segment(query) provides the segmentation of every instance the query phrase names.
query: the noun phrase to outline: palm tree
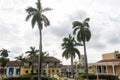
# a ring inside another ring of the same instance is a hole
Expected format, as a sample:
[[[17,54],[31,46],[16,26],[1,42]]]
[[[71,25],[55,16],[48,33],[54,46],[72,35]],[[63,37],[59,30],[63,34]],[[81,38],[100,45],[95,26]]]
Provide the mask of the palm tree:
[[[36,8],[30,7],[27,8],[26,11],[28,14],[26,18],[26,21],[28,21],[31,16],[32,18],[32,22],[31,20],[32,26],[33,29],[35,27],[33,26],[37,23],[39,31],[40,40],[38,41],[40,41],[39,44],[39,53],[38,66],[38,79],[40,80],[41,78],[41,66],[42,62],[41,64],[42,60],[42,31],[43,25],[47,27],[48,25],[49,27],[50,23],[48,19],[43,13],[44,12],[51,10],[50,8],[43,8],[45,9],[42,8],[40,0],[38,0],[38,2],[36,4]]]
[[[35,49],[35,47],[30,47],[30,51],[26,51],[26,52],[28,55],[28,57],[33,56],[33,57],[36,56],[39,51],[38,49]]]
[[[76,46],[81,45],[77,43],[74,38],[70,35],[69,36],[67,39],[66,37],[63,39],[62,48],[64,50],[62,54],[62,57],[65,57],[67,59],[71,58],[71,73],[74,77],[73,73],[74,75],[73,70],[73,59],[76,57],[76,53],[80,59],[80,53],[78,49],[77,50]]]
[[[46,52],[42,52],[42,63],[45,61],[45,60],[49,55],[50,54]],[[38,59],[38,55],[37,55],[34,57]],[[42,64],[41,69],[43,68],[43,64]],[[42,71],[41,72],[42,74]]]
[[[2,66],[3,68],[2,67],[3,70],[2,75],[4,72],[4,68],[9,60],[8,58],[4,57],[0,57],[1,68]]]
[[[31,66],[32,70],[31,68],[31,72],[33,75],[33,67],[34,69],[33,65],[34,67],[33,62],[34,60],[37,55],[37,53],[40,51],[34,48],[36,47],[30,47],[30,51],[26,51],[26,52],[28,55],[28,57],[32,57],[33,58],[31,64],[32,68]]]
[[[26,62],[26,58],[22,56],[24,55],[22,54],[17,57],[15,57],[15,59],[21,62]],[[19,65],[19,74],[20,76],[21,69],[21,65]]]
[[[45,52],[42,53],[42,56],[43,60],[42,58],[43,62],[49,55],[49,53]]]
[[[88,18],[86,18],[83,22],[75,21],[71,24],[73,24],[73,30],[74,28],[73,33],[75,36],[76,35],[77,38],[77,41],[81,43],[82,42],[84,47],[84,51],[85,61],[85,68],[86,78],[88,78],[88,64],[87,59],[86,46],[86,41],[89,41],[91,37],[91,33],[89,27],[90,29],[89,23],[88,23],[90,19]],[[78,33],[77,34],[77,35],[75,34]]]
[[[9,50],[2,48],[4,49],[0,50],[1,54],[0,55],[4,57],[8,57],[8,53],[10,53],[10,51],[7,51]]]
[[[26,58],[22,56],[24,55],[22,54],[14,58],[17,60],[22,62],[26,62]]]

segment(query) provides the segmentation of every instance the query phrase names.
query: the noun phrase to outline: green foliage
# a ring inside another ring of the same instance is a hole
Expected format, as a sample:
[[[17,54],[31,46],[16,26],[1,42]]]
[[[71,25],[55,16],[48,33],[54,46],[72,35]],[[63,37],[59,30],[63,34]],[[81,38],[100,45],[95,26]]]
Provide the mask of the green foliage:
[[[9,59],[5,57],[0,57],[0,62],[2,67],[5,67],[7,62],[9,61]]]
[[[22,54],[16,57],[14,58],[19,61],[26,62],[26,57],[22,56],[24,55]]]
[[[1,53],[0,54],[2,57],[8,57],[8,53],[10,53],[10,51],[7,51],[9,50],[2,48],[4,49],[0,50]]]
[[[9,77],[7,78],[2,79],[4,80],[30,80],[32,78],[28,77]]]
[[[35,49],[35,47],[30,47],[30,50],[25,52],[28,54],[28,57],[32,56],[36,56],[39,51],[38,49]]]
[[[68,38],[66,36],[63,40],[62,46],[61,44],[63,51],[64,49],[62,56],[63,57],[65,57],[67,59],[71,57],[75,58],[76,54],[77,54],[80,59],[80,53],[78,49],[75,47],[81,44],[79,44],[75,41],[74,36],[73,38],[70,34]]]
[[[38,80],[38,75],[32,75],[32,76],[29,74],[26,75],[18,77],[11,77],[5,78],[2,80]],[[56,78],[52,78],[42,77],[42,80],[58,80]]]
[[[99,78],[99,79],[103,80],[101,79],[110,80],[118,80],[118,76],[114,75],[101,75],[103,74],[99,75],[98,74]],[[80,80],[85,80],[86,77],[85,74],[79,74],[76,78]],[[89,74],[89,78],[90,80],[94,79],[98,79],[97,78],[97,75],[93,74]]]

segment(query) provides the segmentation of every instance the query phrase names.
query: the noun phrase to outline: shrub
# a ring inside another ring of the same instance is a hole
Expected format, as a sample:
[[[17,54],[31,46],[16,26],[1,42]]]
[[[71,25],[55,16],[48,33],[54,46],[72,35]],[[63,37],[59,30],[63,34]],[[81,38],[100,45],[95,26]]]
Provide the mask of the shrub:
[[[22,75],[18,77],[10,77],[2,79],[4,80],[38,80],[38,75],[33,74],[35,75],[31,74],[33,75],[29,74],[24,74],[26,75]],[[44,77],[42,77],[42,80],[57,80],[56,78],[52,78],[48,77],[50,78]]]
[[[100,74],[99,76],[98,74],[99,79],[112,80],[118,80],[118,76],[114,75],[104,75]],[[77,77],[77,79],[84,80],[86,78],[85,74],[79,74]],[[89,74],[89,78],[90,80],[95,79],[97,79],[97,75],[93,74]]]
[[[7,77],[9,78],[5,78],[2,80],[30,80],[30,77]]]

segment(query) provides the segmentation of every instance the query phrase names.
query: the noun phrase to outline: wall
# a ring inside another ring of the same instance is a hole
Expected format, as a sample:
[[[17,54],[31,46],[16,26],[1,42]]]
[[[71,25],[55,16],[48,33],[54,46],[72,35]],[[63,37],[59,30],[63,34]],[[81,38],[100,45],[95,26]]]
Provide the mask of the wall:
[[[117,54],[113,53],[109,53],[107,54],[103,54],[102,56],[103,60],[116,59],[116,56],[115,55]]]

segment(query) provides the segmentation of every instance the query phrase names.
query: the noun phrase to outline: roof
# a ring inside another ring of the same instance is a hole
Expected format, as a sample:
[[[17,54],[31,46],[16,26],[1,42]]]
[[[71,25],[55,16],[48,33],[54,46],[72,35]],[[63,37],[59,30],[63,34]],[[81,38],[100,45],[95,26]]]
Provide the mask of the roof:
[[[120,59],[109,59],[107,60],[101,60],[96,63],[103,62],[120,62]]]
[[[69,66],[70,65],[62,65],[62,69],[67,69]]]
[[[49,62],[47,63],[51,62],[55,62],[59,63],[62,62],[58,59],[54,57],[46,57],[43,62],[45,63]]]
[[[19,66],[23,66],[25,64],[23,62],[19,61],[9,61],[8,63],[7,61],[6,67],[11,66],[15,66],[15,67]]]
[[[48,56],[50,57],[46,57],[43,61],[43,63],[46,63],[49,62],[47,63],[51,62],[55,62],[59,63],[62,62],[58,59],[54,57]],[[26,61],[30,62],[34,61],[32,62],[36,63],[38,62],[38,59],[32,56],[28,58],[27,57]]]
[[[38,61],[38,59],[33,56],[31,56],[27,58],[26,61],[28,62],[32,62],[37,63]]]

